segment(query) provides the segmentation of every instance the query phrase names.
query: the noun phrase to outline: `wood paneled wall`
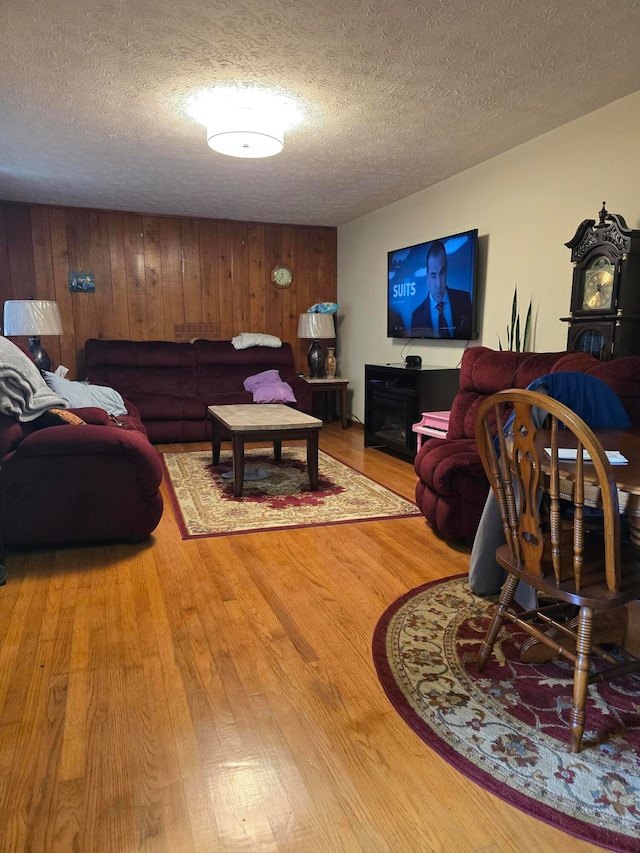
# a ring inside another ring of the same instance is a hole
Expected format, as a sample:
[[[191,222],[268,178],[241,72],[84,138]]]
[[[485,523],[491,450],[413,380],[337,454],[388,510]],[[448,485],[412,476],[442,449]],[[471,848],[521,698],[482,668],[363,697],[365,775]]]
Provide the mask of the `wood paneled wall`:
[[[216,331],[207,337],[226,340],[243,331],[273,334],[293,345],[299,370],[305,370],[307,343],[296,338],[298,316],[317,301],[336,301],[336,228],[329,228],[136,214],[0,202],[0,299],[56,299],[62,315],[64,335],[41,340],[56,367],[60,362],[70,369],[69,378],[82,378],[84,342],[89,338],[144,340],[174,340],[174,326],[182,324],[211,323]],[[96,293],[69,292],[68,272],[94,272]],[[287,290],[279,290],[270,282],[270,271],[279,262],[292,267],[295,281]],[[28,346],[28,339],[13,339],[22,346]]]

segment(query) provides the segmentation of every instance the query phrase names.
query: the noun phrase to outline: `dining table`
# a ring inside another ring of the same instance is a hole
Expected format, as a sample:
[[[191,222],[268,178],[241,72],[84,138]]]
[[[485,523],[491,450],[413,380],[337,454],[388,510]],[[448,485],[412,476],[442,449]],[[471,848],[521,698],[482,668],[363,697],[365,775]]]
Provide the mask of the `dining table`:
[[[618,451],[627,461],[622,464],[612,464],[611,467],[616,486],[620,513],[626,515],[629,525],[629,535],[632,546],[640,548],[640,425],[622,429],[593,430],[596,436],[605,451]],[[623,646],[626,652],[640,657],[640,601],[633,601],[626,605],[626,628]],[[584,502],[586,506],[598,509],[602,504],[594,466],[585,460],[583,465],[584,479]],[[573,477],[575,470],[575,461],[559,460],[560,490],[561,499],[573,500]],[[544,448],[549,446],[550,430],[537,431],[535,441],[542,460],[545,456]],[[558,446],[576,448],[576,438],[567,429],[558,431]]]
[[[618,451],[627,461],[622,464],[611,464],[612,472],[616,485],[620,512],[628,517],[631,542],[634,546],[640,548],[640,426],[621,429],[593,430],[596,436],[605,451]],[[583,468],[585,485],[585,505],[594,508],[602,507],[594,466],[585,459]],[[575,468],[575,462],[568,460],[559,460],[560,484],[560,498],[570,500],[573,496],[573,475]],[[567,430],[558,430],[558,447],[576,447],[576,437]],[[549,430],[538,430],[535,441],[540,454],[540,458],[544,458],[544,448],[549,446]]]

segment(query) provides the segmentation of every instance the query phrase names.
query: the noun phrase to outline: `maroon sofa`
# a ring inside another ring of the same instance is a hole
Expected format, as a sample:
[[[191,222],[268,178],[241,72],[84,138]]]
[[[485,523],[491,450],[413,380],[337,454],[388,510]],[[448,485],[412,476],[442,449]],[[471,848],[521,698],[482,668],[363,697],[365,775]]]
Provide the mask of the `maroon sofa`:
[[[475,443],[475,418],[481,401],[488,395],[507,388],[525,388],[535,379],[545,374],[560,371],[574,371],[590,373],[608,384],[620,397],[634,425],[640,425],[640,357],[633,356],[602,363],[589,354],[575,352],[529,353],[499,352],[483,347],[472,347],[465,351],[460,368],[460,389],[453,402],[447,438],[432,438],[425,442],[415,458],[414,466],[418,479],[416,486],[416,503],[432,528],[448,539],[472,541],[490,488]]]
[[[160,491],[162,472],[158,455],[149,442],[135,407],[127,401],[128,416],[118,417],[119,427],[102,408],[70,409],[87,423],[51,426],[33,431],[33,423],[22,423],[12,416],[0,415],[0,508],[1,542],[6,545],[51,545],[115,541],[136,542],[145,539],[157,525],[162,515],[163,503]]]
[[[278,369],[281,378],[291,386],[297,399],[297,409],[312,414],[312,389],[296,372],[291,344],[285,343],[279,348],[259,346],[236,350],[230,341],[197,340],[192,343],[126,341],[89,339],[85,345],[85,371],[90,382],[115,388],[138,409],[150,440],[155,443],[190,442],[208,440],[211,434],[210,422],[207,416],[207,407],[213,405],[253,403],[252,394],[244,390],[243,383],[246,378],[266,370]]]

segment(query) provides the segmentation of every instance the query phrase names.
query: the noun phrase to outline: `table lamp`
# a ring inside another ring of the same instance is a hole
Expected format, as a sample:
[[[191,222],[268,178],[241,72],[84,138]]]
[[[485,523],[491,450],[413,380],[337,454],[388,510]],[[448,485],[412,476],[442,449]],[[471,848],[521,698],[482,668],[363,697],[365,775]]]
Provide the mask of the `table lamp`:
[[[6,337],[25,335],[29,336],[29,350],[38,369],[49,371],[51,367],[51,360],[41,344],[40,335],[61,335],[63,331],[59,309],[55,301],[29,299],[27,300],[6,300],[4,306],[4,317],[3,330]]]
[[[333,315],[328,313],[308,313],[299,314],[299,320],[297,336],[302,339],[311,339],[311,344],[308,351],[308,362],[311,378],[317,379],[322,377],[324,373],[326,354],[320,343],[320,339],[332,339],[336,337]]]

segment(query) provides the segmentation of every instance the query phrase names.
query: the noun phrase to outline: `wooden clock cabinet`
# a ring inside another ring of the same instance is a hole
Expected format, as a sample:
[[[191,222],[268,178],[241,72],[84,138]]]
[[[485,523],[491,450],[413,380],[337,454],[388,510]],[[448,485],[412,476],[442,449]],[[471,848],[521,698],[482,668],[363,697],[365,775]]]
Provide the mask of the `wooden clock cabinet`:
[[[565,245],[572,250],[573,273],[570,316],[561,319],[569,324],[567,350],[587,352],[605,361],[618,357],[640,354],[640,230],[630,229],[621,215],[607,213],[604,201],[597,221],[588,218],[580,224],[573,238]]]

